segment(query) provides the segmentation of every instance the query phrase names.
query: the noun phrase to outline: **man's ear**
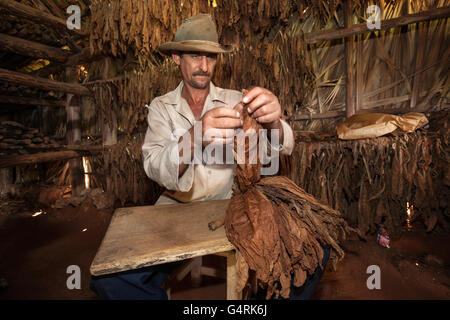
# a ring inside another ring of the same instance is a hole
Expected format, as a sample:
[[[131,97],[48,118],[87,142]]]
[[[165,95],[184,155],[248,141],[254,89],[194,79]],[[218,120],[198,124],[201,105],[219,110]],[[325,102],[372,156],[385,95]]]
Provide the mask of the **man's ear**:
[[[180,61],[181,57],[179,52],[173,52],[172,55],[172,57],[174,61],[177,65],[180,65]]]

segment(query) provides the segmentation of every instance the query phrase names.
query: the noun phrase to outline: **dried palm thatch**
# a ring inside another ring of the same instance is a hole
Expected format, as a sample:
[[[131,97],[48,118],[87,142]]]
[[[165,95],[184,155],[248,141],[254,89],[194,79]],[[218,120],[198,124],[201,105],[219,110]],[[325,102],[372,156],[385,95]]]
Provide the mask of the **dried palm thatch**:
[[[450,209],[448,202],[450,183],[450,167],[449,142],[450,112],[438,112],[430,118],[430,130],[422,129],[413,133],[385,136],[373,139],[363,139],[351,141],[343,141],[334,136],[312,138],[302,134],[298,135],[295,148],[292,155],[288,176],[299,185],[303,186],[307,192],[320,199],[321,203],[326,204],[343,213],[349,224],[359,229],[362,234],[376,231],[380,223],[384,224],[392,236],[400,235],[406,219],[406,205],[408,201],[415,208],[413,220],[422,220],[429,232],[437,225],[449,230]]]
[[[356,111],[371,109],[381,112],[385,109],[419,108],[442,109],[448,102],[449,87],[448,78],[449,61],[448,38],[448,19],[440,19],[358,35],[351,38],[354,43],[353,58],[350,68],[354,74],[355,102]],[[347,78],[345,45],[341,39],[309,45],[309,49],[312,60],[313,84],[304,99],[304,103],[297,108],[297,113],[310,114],[344,111],[346,106],[346,96]],[[367,22],[369,15],[366,10],[369,5],[376,5],[380,7],[382,20],[396,18],[403,15],[416,13],[434,8],[449,6],[450,0],[432,1],[420,1],[402,0],[396,1],[379,0],[354,2],[350,17],[353,24]],[[296,129],[302,130],[331,132],[340,119],[327,119],[297,122],[293,124]],[[342,8],[337,8],[333,19],[329,19],[324,29],[343,27],[346,14]],[[308,17],[302,21],[292,30],[302,30],[305,34],[313,31],[318,20]]]
[[[248,269],[254,270],[261,286],[267,287],[267,298],[276,297],[280,295],[285,298],[289,298],[292,276],[294,279],[294,285],[300,287],[305,281],[308,275],[313,274],[318,267],[322,268],[323,246],[331,249],[330,259],[333,266],[345,255],[338,242],[345,239],[347,234],[353,231],[347,224],[339,212],[319,202],[289,179],[283,176],[260,178],[261,163],[258,159],[257,164],[251,164],[247,161],[240,165],[238,161],[235,193],[228,207],[225,220],[226,235],[230,241],[239,251],[238,260],[242,255],[243,259],[238,262],[240,279],[238,289],[242,290],[247,280]],[[254,129],[257,135],[261,126],[247,112],[244,106],[244,122],[243,127],[244,133]],[[250,141],[246,140],[245,144],[246,160],[250,158]]]

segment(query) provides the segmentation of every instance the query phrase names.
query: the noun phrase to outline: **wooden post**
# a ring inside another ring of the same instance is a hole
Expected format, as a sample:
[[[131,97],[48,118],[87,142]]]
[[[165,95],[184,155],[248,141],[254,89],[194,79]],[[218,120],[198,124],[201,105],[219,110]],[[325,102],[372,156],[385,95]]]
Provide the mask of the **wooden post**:
[[[66,108],[67,118],[66,133],[68,145],[74,145],[81,144],[81,101],[79,96],[71,94],[67,94],[67,103]],[[84,172],[81,158],[69,159],[69,170],[72,189],[72,195],[75,196],[79,195],[85,188],[84,179]],[[75,67],[68,67],[66,70],[66,81],[77,82],[77,75]]]
[[[358,41],[357,42],[356,47],[357,45],[356,64],[356,97],[355,112],[358,112],[359,109],[362,109],[363,105],[364,83],[364,75],[363,68],[364,68],[362,59],[363,55],[364,35],[363,36],[362,34],[357,36]]]
[[[227,300],[238,300],[242,299],[241,292],[240,294],[237,290],[237,277],[236,265],[237,261],[236,259],[236,255],[234,251],[229,251],[227,257]]]
[[[202,279],[201,275],[202,257],[200,256],[201,257],[196,257],[192,259],[191,280],[193,287],[200,287]]]
[[[347,118],[355,114],[354,83],[354,70],[353,66],[354,56],[354,41],[353,37],[346,37],[345,40],[346,71],[347,73],[346,96],[346,114]],[[353,8],[353,0],[347,0],[345,10],[345,24],[346,28],[350,28],[352,24]]]
[[[416,107],[419,97],[419,93],[422,86],[421,80],[422,78],[422,73],[417,71],[421,69],[423,64],[424,57],[424,53],[426,48],[426,37],[427,27],[426,23],[417,23],[417,37],[416,50],[415,73],[413,84],[411,95],[410,106],[412,108]]]
[[[106,118],[103,124],[103,146],[111,146],[117,144],[117,118],[114,111],[110,109],[112,121],[112,127]],[[105,151],[104,156],[104,161],[106,180],[106,190],[114,193],[112,172],[111,167],[111,158],[109,153]],[[103,61],[103,68],[102,79],[105,80],[109,79],[115,76],[115,71],[112,64],[112,60],[110,57],[106,57]],[[112,106],[109,107],[112,109]]]
[[[8,192],[8,185],[10,185],[14,183],[13,174],[13,168],[1,168],[0,171],[0,195]]]

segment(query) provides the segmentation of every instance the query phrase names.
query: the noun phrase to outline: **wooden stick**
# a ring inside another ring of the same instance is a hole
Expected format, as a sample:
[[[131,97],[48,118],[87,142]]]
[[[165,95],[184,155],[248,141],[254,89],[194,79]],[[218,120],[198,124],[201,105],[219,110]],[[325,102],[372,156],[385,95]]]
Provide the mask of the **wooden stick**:
[[[23,4],[19,2],[10,0],[0,0],[0,7],[4,8],[10,13],[18,16],[24,18],[31,20],[38,23],[60,28],[77,34],[81,36],[86,36],[90,33],[86,30],[76,30],[78,29],[69,30],[67,27],[66,20],[55,16],[51,14],[42,11]]]
[[[71,145],[80,144],[81,142],[81,101],[80,96],[71,94],[67,94],[66,115],[67,115],[66,122],[66,131],[67,143]],[[85,188],[83,171],[83,166],[80,158],[74,158],[69,160],[69,168],[70,180],[72,188],[72,195],[79,195]],[[77,76],[76,67],[66,67],[66,81],[70,82],[77,83]]]
[[[354,86],[355,86],[353,61],[354,59],[354,41],[353,37],[347,37],[345,40],[345,46],[346,68],[347,77],[346,88],[346,117],[350,117],[355,114]],[[353,9],[353,0],[347,0],[345,7],[345,23],[346,27],[351,27],[352,23]]]
[[[42,58],[59,61],[60,62],[65,62],[70,54],[70,52],[62,49],[49,46],[20,38],[14,37],[4,34],[0,34],[0,44],[3,48],[3,50],[8,51],[19,54],[25,56],[31,57]]]
[[[36,77],[31,76],[13,71],[8,70],[0,68],[0,81],[34,87],[46,90],[52,90],[75,94],[80,95],[91,95],[90,90],[83,86],[78,84],[72,84]]]
[[[16,96],[6,96],[0,95],[0,104],[9,103],[7,104],[26,105],[44,106],[57,107],[61,107],[65,106],[65,102],[64,101],[56,100],[55,101],[42,99],[31,98]]]
[[[406,25],[423,21],[448,17],[450,16],[450,7],[443,7],[429,10],[414,14],[407,15],[400,17],[387,20],[381,21],[381,30]],[[349,28],[326,30],[308,34],[305,35],[308,43],[315,43],[321,41],[327,41],[349,37],[357,34],[374,31],[367,27],[366,23],[354,25]]]

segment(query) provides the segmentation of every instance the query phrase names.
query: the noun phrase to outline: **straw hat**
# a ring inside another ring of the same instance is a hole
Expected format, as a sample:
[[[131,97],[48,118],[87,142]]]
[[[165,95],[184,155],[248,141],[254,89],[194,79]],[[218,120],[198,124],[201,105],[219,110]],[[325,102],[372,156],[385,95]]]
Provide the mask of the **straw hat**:
[[[165,54],[170,55],[172,51],[188,51],[199,52],[222,53],[227,53],[231,51],[231,46],[219,44],[216,27],[209,14],[199,14],[187,19],[186,18],[176,32],[174,42],[168,42],[161,44],[158,48],[159,51]]]

